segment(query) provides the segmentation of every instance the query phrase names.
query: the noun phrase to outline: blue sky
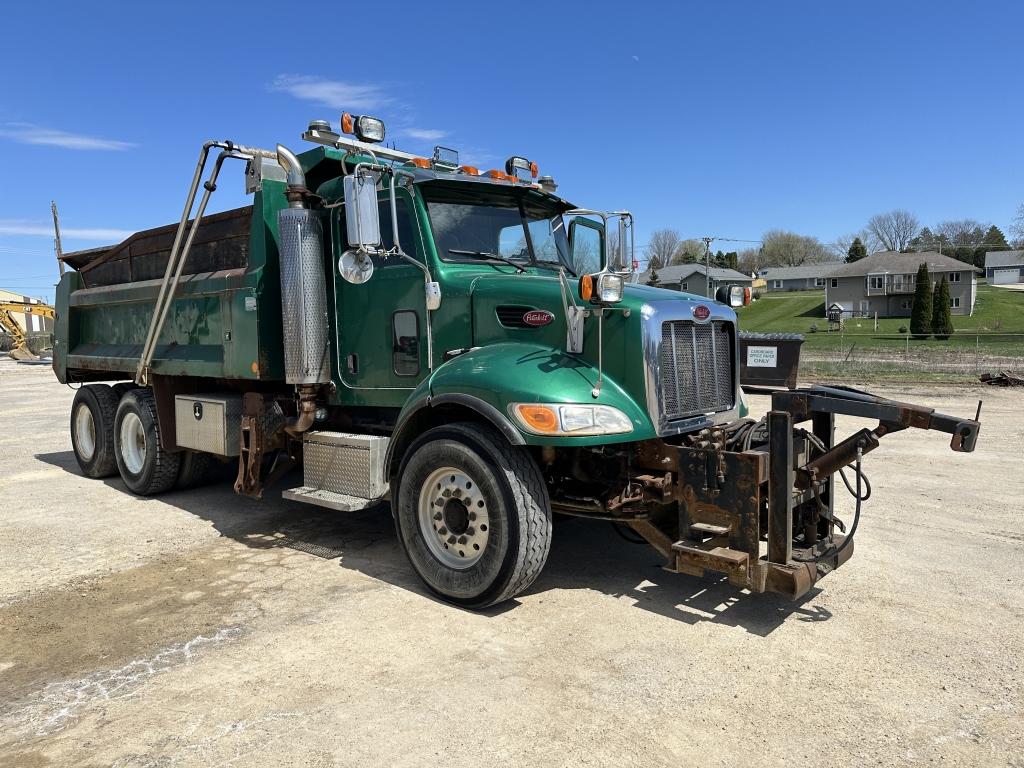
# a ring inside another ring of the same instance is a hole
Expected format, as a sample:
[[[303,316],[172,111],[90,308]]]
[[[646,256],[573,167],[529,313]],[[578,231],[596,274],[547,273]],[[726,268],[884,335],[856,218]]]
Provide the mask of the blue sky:
[[[656,228],[673,227],[683,235],[754,239],[776,226],[829,240],[861,228],[872,214],[904,206],[926,223],[967,216],[1007,227],[1024,194],[1024,2],[889,2],[552,3],[341,4],[17,3],[5,8],[4,44],[0,50],[0,140],[5,182],[0,213],[0,286],[49,297],[55,276],[48,201],[59,202],[67,250],[115,242],[127,232],[177,220],[199,147],[207,137],[304,149],[298,136],[310,118],[337,120],[342,108],[382,116],[399,148],[428,153],[436,142],[461,149],[464,162],[499,168],[509,154],[525,154],[560,183],[560,193],[586,207],[632,209],[638,217],[638,243]],[[214,200],[218,210],[244,203],[239,166],[228,168]],[[380,23],[372,40],[347,31],[358,20]]]

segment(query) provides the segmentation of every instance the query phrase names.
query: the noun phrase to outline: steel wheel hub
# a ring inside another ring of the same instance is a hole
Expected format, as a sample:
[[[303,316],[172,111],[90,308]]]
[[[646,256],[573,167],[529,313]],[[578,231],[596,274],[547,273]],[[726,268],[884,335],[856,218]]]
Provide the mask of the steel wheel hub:
[[[144,428],[140,418],[136,413],[129,411],[125,415],[121,422],[119,438],[121,458],[129,472],[134,475],[141,472],[145,462],[146,454],[146,437]]]
[[[459,570],[469,568],[477,562],[485,551],[489,535],[489,522],[487,502],[475,480],[462,470],[446,467],[432,472],[421,489],[418,507],[418,520],[421,534],[429,550],[445,566]]]
[[[96,444],[96,433],[94,420],[90,408],[83,403],[77,407],[74,420],[75,440],[79,453],[83,460],[88,461],[94,456]]]

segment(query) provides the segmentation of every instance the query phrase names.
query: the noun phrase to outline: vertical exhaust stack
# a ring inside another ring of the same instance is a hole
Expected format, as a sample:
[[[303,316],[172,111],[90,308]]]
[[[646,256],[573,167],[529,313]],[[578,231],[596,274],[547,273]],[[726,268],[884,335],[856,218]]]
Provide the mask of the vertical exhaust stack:
[[[297,157],[285,147],[277,145],[278,161],[287,174],[289,207],[278,212],[280,272],[284,345],[285,379],[287,383],[297,385],[318,385],[327,383],[331,380],[329,351],[327,297],[324,270],[324,249],[322,228],[317,214],[307,208],[304,199],[306,194],[305,177]]]

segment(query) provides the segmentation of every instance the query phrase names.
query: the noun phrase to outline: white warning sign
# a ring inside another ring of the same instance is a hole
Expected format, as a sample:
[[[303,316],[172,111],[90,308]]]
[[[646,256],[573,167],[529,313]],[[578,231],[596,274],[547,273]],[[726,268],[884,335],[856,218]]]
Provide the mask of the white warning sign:
[[[771,346],[749,346],[747,349],[747,359],[746,363],[748,367],[777,367],[777,347]]]

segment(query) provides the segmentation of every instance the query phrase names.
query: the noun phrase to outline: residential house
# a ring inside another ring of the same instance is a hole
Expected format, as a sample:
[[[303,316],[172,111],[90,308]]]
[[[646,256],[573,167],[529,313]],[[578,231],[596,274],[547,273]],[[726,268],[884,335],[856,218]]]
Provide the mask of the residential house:
[[[826,283],[826,279],[838,265],[835,261],[794,267],[766,267],[758,271],[758,277],[765,279],[767,291],[774,291],[824,290]]]
[[[989,285],[1013,285],[1024,283],[1024,250],[1015,250],[1013,251],[990,251],[986,253],[985,262],[985,275]]]
[[[729,268],[711,267],[709,274],[709,291],[703,264],[687,263],[656,269],[657,287],[667,288],[697,295],[713,297],[718,287],[729,284],[741,285],[745,287],[751,287],[754,281],[753,277]],[[638,283],[650,284],[651,272],[647,271],[639,276]]]
[[[825,307],[840,305],[844,312],[867,317],[875,315],[879,317],[910,317],[916,286],[916,276],[920,263],[927,263],[933,284],[937,284],[945,274],[949,282],[951,313],[955,315],[972,315],[976,297],[976,276],[972,265],[935,252],[917,252],[913,253],[879,252],[852,263],[838,265],[826,279]]]

